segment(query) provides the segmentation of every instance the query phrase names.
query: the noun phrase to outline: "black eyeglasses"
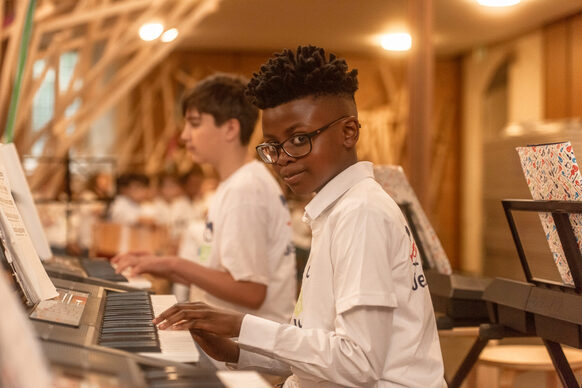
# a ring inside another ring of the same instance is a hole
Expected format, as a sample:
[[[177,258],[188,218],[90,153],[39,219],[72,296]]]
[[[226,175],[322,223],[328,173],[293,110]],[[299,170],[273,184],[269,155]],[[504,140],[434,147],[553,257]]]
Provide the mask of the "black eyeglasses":
[[[293,135],[280,143],[261,143],[256,148],[258,154],[263,161],[268,164],[273,164],[277,162],[279,158],[279,150],[281,149],[289,156],[295,158],[303,157],[309,154],[312,149],[312,142],[311,138],[319,134],[342,120],[348,118],[353,119],[357,119],[355,116],[345,115],[309,133],[302,133]]]

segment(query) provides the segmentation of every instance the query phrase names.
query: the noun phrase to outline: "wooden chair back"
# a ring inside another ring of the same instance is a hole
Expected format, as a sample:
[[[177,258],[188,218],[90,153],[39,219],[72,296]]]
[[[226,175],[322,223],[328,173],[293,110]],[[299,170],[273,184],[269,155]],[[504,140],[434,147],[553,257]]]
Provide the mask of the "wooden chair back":
[[[168,242],[168,233],[165,227],[146,225],[129,226],[111,222],[98,222],[93,225],[90,253],[90,257],[105,257],[110,258],[121,252],[134,251],[143,251],[160,254],[164,253]]]

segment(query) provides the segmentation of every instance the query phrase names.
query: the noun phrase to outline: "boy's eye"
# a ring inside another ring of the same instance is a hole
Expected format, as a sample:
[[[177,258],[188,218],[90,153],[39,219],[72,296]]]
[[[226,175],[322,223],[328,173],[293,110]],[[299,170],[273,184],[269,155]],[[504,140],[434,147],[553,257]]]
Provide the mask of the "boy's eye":
[[[308,142],[308,136],[304,135],[296,135],[290,139],[291,144],[295,146],[299,146],[304,145]]]

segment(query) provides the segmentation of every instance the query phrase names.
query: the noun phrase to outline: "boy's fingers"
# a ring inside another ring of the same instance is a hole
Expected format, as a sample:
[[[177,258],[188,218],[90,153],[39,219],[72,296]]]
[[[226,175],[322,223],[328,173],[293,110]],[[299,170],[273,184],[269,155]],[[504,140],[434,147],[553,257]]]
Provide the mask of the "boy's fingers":
[[[116,265],[117,263],[116,270],[115,268],[116,273],[120,273],[132,265],[132,260],[131,260],[128,258],[123,258],[123,259],[117,262]]]
[[[177,305],[175,305],[167,309],[154,318],[153,323],[157,324],[163,321],[169,316],[175,313],[178,309]]]
[[[119,253],[112,258],[111,257],[111,262],[114,263],[116,263],[123,260],[125,258],[131,255],[131,254],[127,252],[122,252],[124,253]]]
[[[186,320],[184,311],[180,310],[178,310],[178,311],[171,315],[167,316],[163,322],[158,327],[162,330],[172,326],[177,323]]]
[[[129,251],[131,252],[126,252],[120,253],[111,258],[111,262],[115,264],[116,263],[126,260],[127,258],[131,258],[148,255],[151,254],[145,251]]]
[[[161,313],[155,318],[154,317],[153,323],[160,323],[178,312],[182,309],[186,309],[190,308],[194,304],[188,303],[177,303],[165,310]]]
[[[182,308],[184,309],[178,309],[178,311],[166,317],[165,321],[159,325],[159,329],[164,329],[175,325],[176,327],[181,329],[200,328],[205,325],[203,319],[205,314],[203,312],[196,310],[191,310]]]

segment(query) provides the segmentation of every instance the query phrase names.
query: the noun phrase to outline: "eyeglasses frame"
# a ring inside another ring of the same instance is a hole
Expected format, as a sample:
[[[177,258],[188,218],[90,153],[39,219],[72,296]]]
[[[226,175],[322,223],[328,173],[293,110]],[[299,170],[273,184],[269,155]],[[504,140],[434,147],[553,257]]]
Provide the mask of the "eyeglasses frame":
[[[262,161],[268,164],[275,164],[279,159],[281,149],[287,155],[292,158],[301,158],[307,156],[312,150],[312,137],[316,136],[337,123],[347,118],[354,119],[357,121],[357,117],[352,115],[344,115],[311,132],[305,133],[300,133],[294,134],[289,137],[283,141],[278,143],[262,143],[256,146],[256,150],[258,154]],[[283,146],[286,142],[296,136],[307,136],[309,143],[309,151],[301,156],[294,156],[289,153]],[[274,146],[277,150],[277,158],[272,162],[268,162],[264,160],[258,149],[267,146]],[[358,121],[358,128],[362,127],[361,126]]]

